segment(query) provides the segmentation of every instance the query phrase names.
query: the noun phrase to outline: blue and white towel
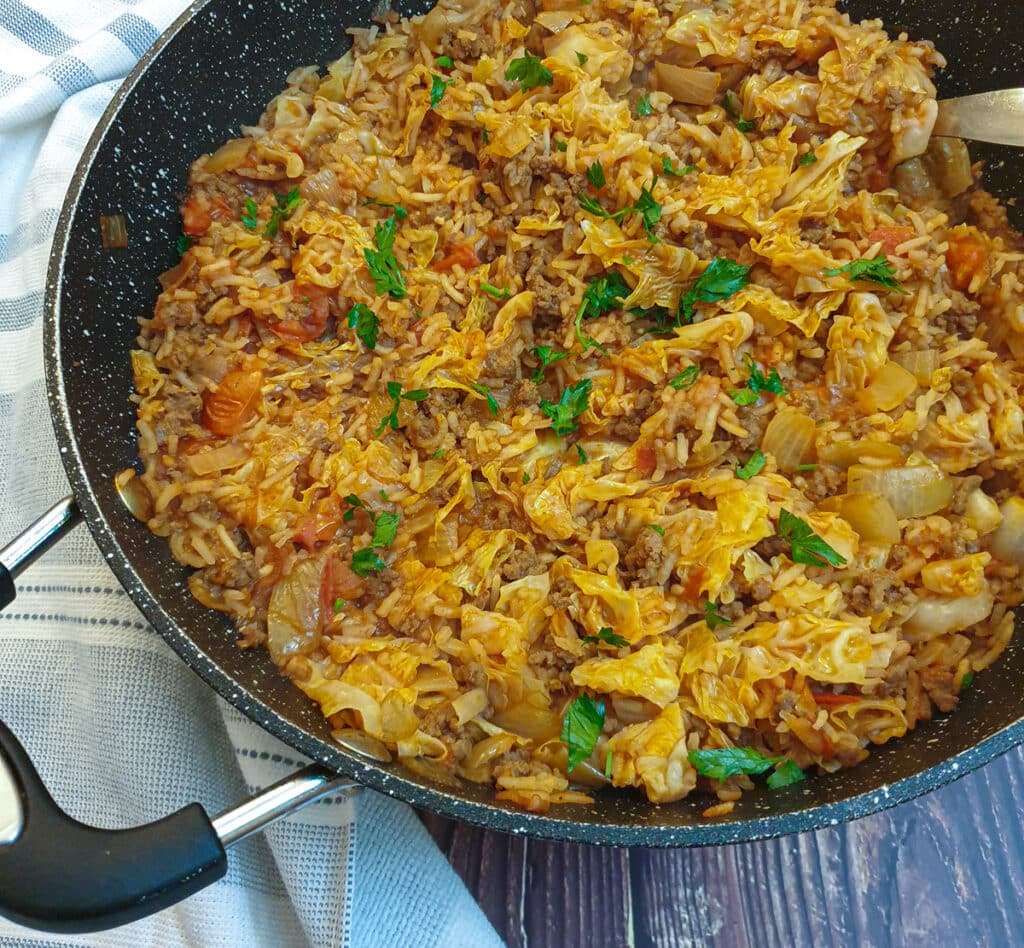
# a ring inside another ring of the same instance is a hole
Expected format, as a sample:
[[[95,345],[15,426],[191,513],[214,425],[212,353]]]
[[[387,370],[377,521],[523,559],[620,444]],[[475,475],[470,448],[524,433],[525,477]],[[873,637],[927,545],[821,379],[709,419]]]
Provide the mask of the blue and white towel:
[[[58,801],[77,818],[107,828],[150,821],[196,799],[214,814],[300,765],[294,754],[214,696],[149,627],[105,565],[84,527],[22,576],[17,602],[0,616],[0,717],[21,738]],[[68,490],[51,430],[43,382],[41,330],[44,279],[51,239],[64,193],[81,151],[121,78],[186,4],[181,0],[0,0],[0,546]],[[0,945],[181,946],[471,946],[481,948],[501,942],[409,807],[365,790],[355,797],[316,805],[231,852],[228,877],[177,907],[114,932],[80,938],[44,936],[0,920]]]

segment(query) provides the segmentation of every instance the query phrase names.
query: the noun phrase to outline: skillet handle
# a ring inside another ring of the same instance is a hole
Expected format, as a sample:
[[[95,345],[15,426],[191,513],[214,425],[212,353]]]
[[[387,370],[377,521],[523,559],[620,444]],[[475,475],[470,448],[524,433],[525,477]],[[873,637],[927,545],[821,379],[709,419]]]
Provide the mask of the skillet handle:
[[[69,496],[58,502],[11,542],[0,550],[0,610],[14,601],[16,594],[14,579],[82,520],[82,516],[73,498]]]

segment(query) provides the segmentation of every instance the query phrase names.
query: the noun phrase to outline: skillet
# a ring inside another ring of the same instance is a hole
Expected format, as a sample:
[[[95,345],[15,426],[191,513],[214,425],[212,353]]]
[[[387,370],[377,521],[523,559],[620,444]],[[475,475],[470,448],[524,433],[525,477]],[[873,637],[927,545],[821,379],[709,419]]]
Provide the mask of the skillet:
[[[48,396],[61,454],[74,493],[0,553],[0,606],[14,599],[13,577],[82,518],[117,576],[154,627],[209,685],[253,720],[318,764],[212,821],[197,803],[150,827],[105,832],[77,824],[57,809],[13,735],[0,723],[0,912],[26,925],[63,932],[100,930],[160,910],[221,877],[227,868],[224,847],[325,793],[364,785],[434,812],[496,830],[569,841],[613,845],[679,846],[733,843],[804,831],[870,814],[946,784],[1024,741],[1024,706],[1018,686],[1024,671],[1024,646],[1015,643],[974,685],[957,710],[880,749],[857,768],[774,792],[761,789],[744,795],[731,815],[712,822],[700,818],[700,800],[657,807],[634,793],[602,792],[593,806],[561,806],[541,816],[494,801],[491,787],[442,784],[392,763],[372,760],[336,745],[317,707],[281,676],[265,650],[241,650],[222,615],[205,609],[187,592],[187,569],[173,561],[166,543],[133,519],[114,491],[113,475],[137,461],[129,354],[139,314],[150,314],[158,292],[156,275],[176,263],[177,208],[190,160],[232,136],[240,124],[253,123],[295,65],[330,62],[349,45],[344,29],[370,23],[371,0],[197,0],[156,42],[123,84],[99,123],[74,176],[56,230],[47,284],[44,340]],[[1014,0],[997,0],[957,20],[937,13],[934,0],[852,0],[845,6],[854,18],[879,16],[891,31],[934,39],[951,64],[938,83],[941,98],[1024,84],[1024,30]],[[1024,193],[1024,168],[1013,151],[973,144],[971,156],[987,160],[986,185],[1005,200]],[[112,252],[100,246],[98,217],[122,212],[128,221],[129,247]],[[404,14],[427,12],[432,0],[405,0],[395,8]]]

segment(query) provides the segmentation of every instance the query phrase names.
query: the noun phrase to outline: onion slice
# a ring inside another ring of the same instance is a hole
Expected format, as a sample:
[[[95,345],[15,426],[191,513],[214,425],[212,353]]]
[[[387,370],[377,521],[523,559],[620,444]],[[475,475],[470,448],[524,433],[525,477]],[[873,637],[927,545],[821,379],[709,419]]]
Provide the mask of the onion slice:
[[[888,501],[899,519],[924,517],[948,508],[953,496],[954,486],[952,479],[937,467],[930,464],[880,469],[854,464],[848,471],[848,493],[872,493],[880,495]]]

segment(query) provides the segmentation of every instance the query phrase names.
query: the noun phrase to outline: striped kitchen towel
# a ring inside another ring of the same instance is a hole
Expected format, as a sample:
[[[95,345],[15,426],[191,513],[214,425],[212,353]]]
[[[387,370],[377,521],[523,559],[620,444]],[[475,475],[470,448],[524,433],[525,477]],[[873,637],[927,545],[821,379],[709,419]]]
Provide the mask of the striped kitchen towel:
[[[108,827],[133,825],[157,818],[196,799],[214,813],[302,765],[293,753],[214,696],[151,629],[114,579],[83,527],[23,575],[17,601],[0,615],[0,717],[20,737],[59,803],[80,820]],[[184,6],[181,0],[0,0],[0,546],[68,490],[50,425],[43,381],[41,334],[43,290],[50,243],[62,200],[78,157],[118,82]],[[80,938],[33,933],[0,919],[0,945],[182,946],[397,945],[489,946],[501,942],[409,807],[365,790],[356,797],[318,804],[231,852],[229,876],[183,904],[119,930]]]

